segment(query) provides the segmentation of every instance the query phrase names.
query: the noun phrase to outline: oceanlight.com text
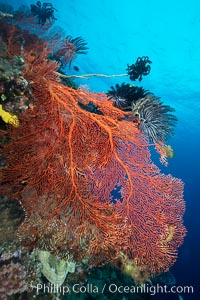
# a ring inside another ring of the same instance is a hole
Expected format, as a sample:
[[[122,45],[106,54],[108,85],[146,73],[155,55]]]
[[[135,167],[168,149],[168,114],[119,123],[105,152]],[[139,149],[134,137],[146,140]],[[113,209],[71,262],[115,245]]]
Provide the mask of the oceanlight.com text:
[[[60,285],[62,286],[51,284],[42,284],[32,285],[32,289],[36,291],[36,294],[45,293],[54,294],[59,293],[63,295],[68,294],[87,294],[85,293],[94,294],[102,294],[106,293],[115,294],[137,294],[146,293],[152,295],[152,296],[159,293],[168,294],[193,294],[194,290],[193,286],[174,286],[176,285],[170,287],[166,285],[162,285],[156,284],[157,285],[144,284],[143,286],[123,285],[118,285],[114,283],[106,284],[100,286],[89,284],[83,285],[76,282],[73,286],[65,285]]]

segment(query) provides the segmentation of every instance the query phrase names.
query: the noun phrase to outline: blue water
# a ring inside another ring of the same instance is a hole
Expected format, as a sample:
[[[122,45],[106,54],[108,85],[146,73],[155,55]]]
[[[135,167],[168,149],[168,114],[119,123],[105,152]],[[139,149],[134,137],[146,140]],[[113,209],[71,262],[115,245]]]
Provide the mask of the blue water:
[[[199,174],[200,166],[200,132],[199,128],[200,114],[200,30],[200,0],[170,0],[166,1],[154,0],[122,0],[76,0],[70,1],[66,0],[50,1],[58,11],[54,14],[59,20],[55,23],[65,29],[66,34],[74,37],[81,36],[88,42],[89,50],[87,55],[79,55],[73,64],[79,68],[79,74],[92,73],[115,74],[126,73],[126,66],[135,62],[138,56],[148,55],[152,61],[152,69],[150,75],[144,78],[140,84],[162,98],[165,103],[175,108],[179,122],[174,137],[169,141],[175,151],[175,155],[167,168],[159,165],[164,173],[170,173],[182,179],[185,183],[185,191],[186,211],[184,221],[188,231],[183,245],[179,251],[178,259],[172,270],[178,285],[193,285],[195,294],[182,295],[184,300],[199,299],[197,290],[200,283],[200,266],[199,262],[200,244],[200,205],[199,200],[200,178]],[[112,84],[124,82],[131,83],[127,77],[109,79],[98,77],[94,77],[89,80],[81,79],[77,80],[78,84],[88,85],[91,91],[106,92]],[[17,5],[35,3],[36,1],[18,1]],[[9,1],[13,6],[17,1]],[[75,73],[73,68],[67,72]],[[179,299],[171,297],[166,299]]]

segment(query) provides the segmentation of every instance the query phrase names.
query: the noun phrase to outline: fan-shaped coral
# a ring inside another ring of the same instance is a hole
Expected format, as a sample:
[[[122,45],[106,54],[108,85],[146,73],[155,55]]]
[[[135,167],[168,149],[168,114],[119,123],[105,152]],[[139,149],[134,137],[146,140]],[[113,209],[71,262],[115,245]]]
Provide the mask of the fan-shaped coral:
[[[184,210],[184,203],[182,199],[182,182],[169,175],[165,176],[161,174],[155,165],[151,162],[147,144],[143,136],[133,123],[124,120],[126,113],[112,106],[112,102],[108,101],[106,95],[91,93],[81,90],[74,90],[60,84],[55,72],[57,66],[55,62],[50,62],[45,59],[45,53],[35,57],[25,53],[26,67],[23,74],[26,79],[33,82],[35,102],[33,111],[29,110],[23,113],[21,117],[21,124],[18,129],[14,128],[10,131],[10,144],[5,147],[8,160],[8,168],[4,169],[3,182],[15,187],[11,192],[19,199],[26,212],[26,220],[19,230],[19,235],[22,243],[29,248],[38,248],[42,250],[46,250],[63,257],[68,253],[78,262],[86,258],[91,266],[102,264],[117,258],[121,252],[130,259],[138,266],[147,268],[150,274],[155,274],[167,270],[174,262],[176,258],[177,248],[182,242],[185,232],[182,222],[182,217]],[[102,114],[84,109],[91,101]],[[120,199],[113,199],[112,192],[116,187],[120,187]]]
[[[177,249],[181,244],[185,233],[182,219],[184,211],[183,190],[183,183],[170,175],[161,174],[159,170],[151,161],[146,136],[127,118],[130,113],[142,122],[144,117],[153,123],[152,114],[168,129],[162,129],[158,135],[159,139],[171,132],[171,125],[175,119],[165,116],[171,109],[161,104],[159,99],[147,94],[143,98],[133,101],[127,111],[114,106],[105,94],[93,93],[80,89],[76,90],[63,85],[59,82],[58,63],[47,59],[49,52],[45,49],[38,48],[36,43],[33,51],[22,50],[25,63],[22,75],[30,84],[33,91],[34,105],[20,114],[20,127],[8,129],[10,143],[4,146],[7,159],[7,167],[3,169],[2,182],[2,189],[7,195],[17,198],[25,210],[26,216],[25,222],[20,226],[18,233],[22,245],[30,249],[36,248],[58,255],[60,259],[69,256],[76,262],[87,261],[89,267],[100,265],[123,258],[124,270],[128,271],[127,266],[132,267],[132,271],[142,270],[150,276],[167,270],[176,261]],[[5,40],[11,47],[13,41],[9,36]],[[125,84],[123,88],[129,97],[129,90]],[[152,139],[157,140],[153,131]]]

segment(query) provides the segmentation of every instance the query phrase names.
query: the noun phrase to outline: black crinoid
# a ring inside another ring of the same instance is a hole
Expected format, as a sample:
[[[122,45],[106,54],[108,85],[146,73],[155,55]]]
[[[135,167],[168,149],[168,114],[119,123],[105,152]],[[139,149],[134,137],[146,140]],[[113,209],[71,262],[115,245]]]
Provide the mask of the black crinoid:
[[[38,23],[42,26],[44,26],[47,20],[51,22],[52,22],[57,19],[54,16],[54,11],[56,11],[56,10],[51,3],[43,3],[43,4],[39,1],[38,0],[35,6],[35,4],[31,4],[31,13],[38,18]]]
[[[133,86],[129,84],[123,83],[121,85],[117,84],[116,83],[115,87],[111,86],[111,91],[110,89],[107,93],[108,99],[113,100],[114,100],[114,106],[119,108],[125,111],[131,111],[132,105],[132,103],[141,98],[143,98],[148,94],[152,94],[147,90],[146,90],[142,87]]]
[[[129,71],[127,72],[128,76],[129,74],[130,80],[134,81],[137,79],[139,79],[140,82],[142,80],[142,76],[145,76],[149,74],[151,69],[150,63],[151,64],[152,62],[149,58],[148,56],[141,56],[143,57],[138,57],[135,63],[135,64],[130,65],[126,65],[129,67],[125,70]]]
[[[148,95],[138,100],[132,104],[132,112],[138,119],[140,123],[139,129],[148,137],[149,141],[154,143],[163,142],[165,143],[168,137],[174,134],[174,128],[177,122],[177,117],[170,113],[176,111],[169,106],[163,104],[160,100],[160,98],[153,95]]]

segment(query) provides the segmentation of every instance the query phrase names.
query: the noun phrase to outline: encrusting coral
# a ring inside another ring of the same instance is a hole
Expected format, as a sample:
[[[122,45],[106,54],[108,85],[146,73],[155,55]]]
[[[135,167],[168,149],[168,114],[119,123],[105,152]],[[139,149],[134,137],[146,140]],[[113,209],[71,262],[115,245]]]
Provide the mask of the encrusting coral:
[[[22,265],[18,264],[19,263],[14,264],[12,261],[9,265],[4,265],[0,267],[0,280],[1,284],[0,291],[0,299],[7,299],[7,295],[11,295],[25,291],[27,288],[25,281],[25,279],[26,273]]]

